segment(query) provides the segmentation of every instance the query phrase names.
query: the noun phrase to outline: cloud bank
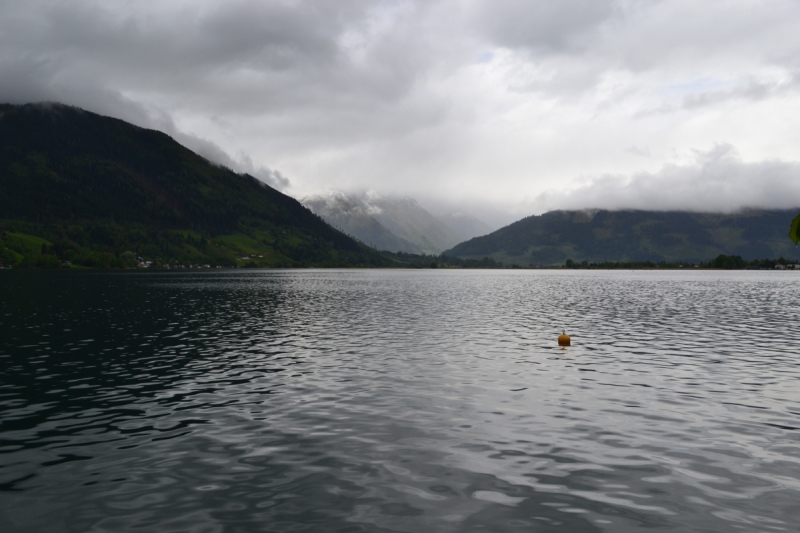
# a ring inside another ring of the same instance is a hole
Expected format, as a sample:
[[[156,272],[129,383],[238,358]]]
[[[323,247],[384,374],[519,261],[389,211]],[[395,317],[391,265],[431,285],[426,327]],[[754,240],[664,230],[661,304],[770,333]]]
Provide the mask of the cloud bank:
[[[590,178],[570,191],[554,191],[541,194],[532,203],[531,208],[537,210],[599,208],[613,210],[629,209],[674,210],[686,210],[700,212],[732,212],[747,208],[770,208],[787,209],[800,207],[800,163],[771,160],[749,163],[742,161],[731,145],[720,145],[707,152],[697,152],[695,163],[687,165],[667,165],[656,172],[641,172],[631,176],[607,175]]]
[[[328,189],[376,191],[521,215],[525,209],[607,206],[734,209],[753,201],[774,207],[800,202],[796,188],[800,115],[800,5],[792,0],[709,0],[701,3],[684,0],[531,0],[355,0],[347,2],[264,0],[131,2],[120,0],[0,0],[0,100],[13,103],[59,101],[164,131],[211,160],[254,175],[298,197]]]

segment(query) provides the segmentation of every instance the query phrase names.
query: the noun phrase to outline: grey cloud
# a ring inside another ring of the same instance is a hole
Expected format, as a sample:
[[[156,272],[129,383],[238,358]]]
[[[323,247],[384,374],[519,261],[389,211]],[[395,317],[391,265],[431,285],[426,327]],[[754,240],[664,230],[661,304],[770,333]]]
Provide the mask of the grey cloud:
[[[741,98],[766,98],[784,91],[800,89],[797,83],[777,82],[761,73],[754,77],[753,71],[771,68],[795,73],[800,62],[800,41],[796,38],[800,4],[787,0],[777,0],[768,6],[749,3],[705,2],[701,8],[694,2],[672,1],[583,0],[518,2],[511,0],[480,3],[471,22],[493,45],[506,48],[526,59],[528,64],[515,72],[510,85],[514,90],[536,92],[556,98],[580,97],[599,90],[608,77],[621,73],[634,76],[671,70],[690,80],[719,76],[724,71],[724,81],[735,84],[732,94],[719,90],[706,93],[689,88],[686,94],[673,95],[662,94],[663,103],[655,112],[662,113],[673,112],[692,105],[705,105],[706,100]],[[631,93],[625,90],[605,98],[604,105],[625,102]],[[677,88],[665,85],[654,89],[668,93]]]
[[[653,109],[641,110],[634,114],[635,119],[660,114],[667,114],[679,111],[691,111],[739,100],[755,102],[783,95],[800,89],[800,78],[795,75],[788,79],[779,81],[762,81],[755,79],[746,80],[729,89],[723,90],[699,91],[687,93],[677,102],[667,102]]]
[[[436,61],[432,34],[419,31],[429,7],[424,4],[389,1],[317,2],[304,0],[260,2],[250,1],[141,4],[83,1],[66,3],[53,0],[0,4],[0,46],[5,50],[24,50],[23,54],[0,53],[0,71],[24,71],[25,76],[11,75],[5,79],[20,81],[0,83],[0,99],[7,101],[60,100],[105,113],[106,106],[89,103],[80,94],[105,91],[176,113],[185,112],[224,117],[229,121],[262,118],[285,133],[288,141],[313,144],[320,135],[339,142],[356,141],[417,129],[417,118],[424,124],[445,119],[448,107],[444,94],[414,100],[415,85]]]
[[[164,132],[173,137],[176,141],[216,164],[224,166],[236,171],[250,174],[279,190],[285,190],[290,184],[289,180],[278,171],[254,164],[249,156],[242,154],[237,158],[232,157],[216,144],[206,139],[180,131],[175,125],[170,116],[157,108],[150,108],[124,97],[119,92],[92,87],[59,87],[51,81],[45,85],[41,81],[48,78],[29,74],[34,68],[27,70],[18,65],[13,66],[0,69],[0,94],[7,94],[6,102],[19,104],[34,102],[56,102],[72,105],[104,115],[118,118],[139,126]]]
[[[794,79],[784,82],[764,82],[754,79],[750,79],[747,83],[741,84],[727,91],[713,91],[690,94],[684,97],[681,107],[684,109],[689,109],[703,107],[716,104],[735,99],[742,99],[754,101],[762,100],[768,97],[783,93],[797,88],[797,84]]]
[[[689,210],[699,212],[730,212],[746,208],[800,208],[800,162],[772,160],[754,162],[743,162],[732,146],[723,144],[705,152],[696,152],[695,163],[688,165],[667,165],[657,172],[641,172],[631,176],[613,175],[602,175],[589,180],[571,191],[544,193],[530,202],[531,208],[539,212],[558,208],[569,209],[600,208],[609,209]]]
[[[210,161],[240,173],[246,173],[260,180],[274,188],[282,191],[290,186],[290,181],[280,171],[254,164],[247,154],[240,153],[238,158],[234,158],[214,143],[196,136],[177,131],[173,125],[168,126],[164,124],[159,130],[164,131],[171,135],[176,141]]]
[[[773,64],[796,63],[797,42],[787,49],[784,29],[771,39],[770,31],[799,10],[787,1],[777,1],[768,15],[756,15],[752,7],[732,9],[712,2],[707,9],[689,10],[684,2],[601,0],[530,1],[500,0],[469,3],[446,0],[427,2],[371,1],[335,2],[293,1],[248,1],[139,4],[124,2],[34,0],[0,3],[0,42],[5,50],[24,50],[23,54],[0,53],[0,62],[48,65],[40,74],[65,85],[91,84],[156,98],[172,107],[197,108],[227,114],[278,113],[293,109],[341,110],[366,115],[404,100],[433,69],[445,77],[464,66],[467,56],[486,44],[535,53],[530,77],[523,74],[510,84],[518,90],[543,90],[556,94],[593,89],[610,69],[641,71],[670,60],[684,64],[716,56],[756,40],[764,60]],[[726,24],[716,24],[713,17],[724,17]]]
[[[484,31],[492,41],[500,45],[515,48],[524,48],[532,51],[551,52],[579,52],[585,50],[601,25],[620,13],[616,0],[570,0],[522,2],[515,0],[496,0],[480,4],[474,15],[474,23]]]
[[[397,16],[391,32],[374,31],[369,22],[381,8],[391,8],[393,3],[247,2],[167,4],[155,14],[127,3],[35,1],[23,4],[7,2],[0,5],[0,75],[0,100],[16,103],[36,101],[58,101],[123,119],[142,126],[161,129],[210,160],[252,174],[280,189],[288,187],[288,180],[279,172],[253,163],[247,156],[232,157],[209,141],[178,131],[166,110],[188,109],[231,118],[266,115],[288,141],[314,142],[316,138],[346,142],[348,137],[371,137],[377,129],[417,128],[418,121],[441,120],[446,106],[430,99],[417,110],[398,101],[410,90],[425,54],[413,51],[419,47],[409,17]],[[341,43],[346,35],[357,42],[349,48]],[[354,47],[358,57],[350,57]]]
[[[125,97],[118,91],[87,83],[76,85],[65,83],[59,78],[58,68],[45,59],[25,61],[5,61],[0,58],[0,100],[7,103],[20,104],[35,102],[58,102],[83,108],[101,114],[121,119],[143,127],[159,129],[172,133],[174,125],[168,115],[153,108]]]
[[[137,4],[121,2],[34,0],[0,3],[0,43],[5,51],[19,50],[23,53],[0,53],[0,66],[25,68],[34,86],[1,89],[0,97],[41,92],[41,85],[61,90],[65,87],[100,87],[155,101],[172,109],[190,109],[230,115],[275,114],[298,111],[298,125],[308,110],[357,115],[380,129],[380,113],[392,113],[389,108],[405,101],[430,74],[445,78],[465,65],[467,56],[485,44],[536,53],[529,66],[513,73],[508,85],[516,91],[541,91],[553,95],[581,94],[596,87],[610,69],[647,70],[675,55],[681,63],[729,49],[733,40],[765,39],[764,32],[781,21],[777,15],[756,17],[757,27],[748,27],[752,9],[723,9],[714,3],[706,10],[695,10],[697,20],[684,20],[687,9],[682,2],[603,0],[520,1],[502,0],[468,3],[446,0],[430,2],[394,1],[313,2],[250,1]],[[771,61],[797,61],[780,42],[765,47],[764,54]],[[723,15],[738,32],[720,31],[710,18]],[[686,106],[725,95],[688,94]],[[778,16],[792,12],[786,1],[776,3]],[[671,21],[668,28],[657,23],[660,17]],[[764,84],[755,79],[751,91]]]
[[[439,191],[483,202],[499,181],[515,198],[543,190],[555,173],[566,183],[563,169],[590,175],[621,167],[611,157],[592,155],[578,143],[599,143],[618,153],[635,144],[649,147],[654,162],[675,148],[686,150],[685,140],[660,134],[684,118],[700,116],[727,101],[767,102],[771,113],[781,98],[796,98],[800,54],[796,28],[800,7],[794,0],[772,0],[769,10],[755,3],[636,0],[355,0],[341,3],[306,0],[264,0],[131,2],[120,0],[0,0],[0,101],[60,101],[164,131],[214,162],[254,175],[278,187],[290,187],[279,166],[303,194],[324,188],[368,187],[421,196]],[[741,140],[710,128],[695,141],[705,146],[724,139]],[[645,190],[619,176],[606,182],[610,188]],[[499,175],[486,178],[496,166],[518,181]],[[633,121],[641,109],[651,110],[647,120]],[[628,132],[641,129],[648,138],[632,138]],[[576,151],[585,164],[575,171]],[[462,174],[469,187],[458,186]]]
[[[164,131],[179,142],[211,161],[239,172],[247,172],[281,191],[290,185],[288,179],[278,171],[254,163],[244,154],[234,158],[213,142],[179,130],[170,115],[157,105],[149,105],[125,96],[120,89],[131,89],[142,82],[126,85],[125,78],[160,78],[160,83],[169,78],[182,78],[183,84],[176,84],[176,90],[198,85],[187,78],[186,69],[195,71],[195,76],[209,76],[198,64],[210,59],[197,49],[207,35],[226,33],[201,19],[197,33],[184,40],[169,31],[176,29],[167,20],[158,21],[159,28],[143,28],[140,20],[111,11],[106,4],[65,4],[58,2],[33,2],[39,8],[27,12],[0,4],[0,9],[11,12],[0,25],[5,52],[0,52],[0,100],[11,103],[44,102],[60,102],[124,120],[143,127]],[[288,41],[300,22],[287,16],[287,12],[296,19],[300,15],[286,8],[282,12],[270,14],[274,28],[267,28],[262,42],[253,48],[268,47],[270,42]],[[216,60],[226,61],[236,54],[237,43],[224,43]],[[248,18],[234,10],[227,20],[215,18],[211,12],[204,16],[223,27],[231,23],[230,17]],[[320,39],[307,37],[305,43],[295,38],[294,48],[311,50]],[[229,37],[247,41],[246,32],[227,31]],[[176,24],[183,13],[179,12],[172,21]],[[182,48],[187,57],[176,58]],[[291,41],[282,48],[289,50],[293,48]],[[184,61],[194,55],[197,62]]]
[[[145,92],[157,91],[168,97],[180,94],[181,102],[204,106],[213,111],[241,113],[266,112],[321,103],[346,105],[353,100],[393,100],[404,93],[413,81],[415,70],[404,63],[413,43],[410,38],[386,53],[381,53],[381,40],[398,38],[396,32],[375,40],[364,66],[356,65],[339,43],[345,31],[357,31],[374,3],[266,2],[239,2],[189,4],[179,9],[165,9],[156,17],[127,8],[127,4],[110,3],[94,4],[80,3],[41,5],[41,17],[47,24],[32,23],[35,37],[22,39],[44,58],[61,60],[65,65],[66,75],[89,73],[96,77],[95,83],[125,84],[127,89]]]
[[[648,148],[646,147],[631,146],[625,150],[626,152],[643,157],[647,158],[651,158],[652,154]]]

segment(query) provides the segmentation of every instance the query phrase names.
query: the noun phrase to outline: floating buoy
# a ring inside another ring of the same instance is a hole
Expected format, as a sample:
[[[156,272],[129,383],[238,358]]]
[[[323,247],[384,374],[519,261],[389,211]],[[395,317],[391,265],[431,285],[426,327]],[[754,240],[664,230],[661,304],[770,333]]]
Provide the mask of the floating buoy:
[[[562,334],[558,337],[558,342],[559,346],[570,346],[570,336],[566,334],[565,330],[562,330]]]

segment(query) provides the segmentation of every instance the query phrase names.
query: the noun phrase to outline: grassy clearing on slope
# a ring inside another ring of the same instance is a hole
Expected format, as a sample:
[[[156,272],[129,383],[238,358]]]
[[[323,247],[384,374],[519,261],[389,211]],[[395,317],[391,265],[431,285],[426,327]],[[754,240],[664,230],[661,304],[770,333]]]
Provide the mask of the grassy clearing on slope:
[[[49,246],[53,243],[42,238],[22,233],[14,233],[8,232],[3,237],[6,247],[20,255],[24,256],[29,255],[40,255],[42,252],[42,246]]]

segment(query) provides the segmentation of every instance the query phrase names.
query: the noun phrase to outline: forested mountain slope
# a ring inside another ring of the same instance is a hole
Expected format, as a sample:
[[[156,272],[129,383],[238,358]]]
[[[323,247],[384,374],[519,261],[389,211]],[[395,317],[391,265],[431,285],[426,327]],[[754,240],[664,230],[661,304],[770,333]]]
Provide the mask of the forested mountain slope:
[[[58,104],[14,106],[0,104],[0,222],[6,262],[22,261],[8,235],[29,235],[44,239],[43,253],[61,259],[113,265],[126,250],[166,262],[204,262],[229,265],[250,264],[269,266],[325,265],[385,265],[391,263],[376,252],[331,227],[295,200],[254,178],[210,163],[161,132],[136,127],[123,121]]]
[[[606,261],[683,261],[694,262],[707,261],[719,254],[739,255],[748,260],[783,256],[789,259],[800,257],[800,251],[786,236],[797,209],[787,210],[749,210],[732,214],[636,211],[552,211],[539,216],[530,216],[485,236],[474,238],[449,249],[445,254],[465,258],[489,257],[507,264],[532,265],[562,264],[569,258],[575,261],[601,262]]]

